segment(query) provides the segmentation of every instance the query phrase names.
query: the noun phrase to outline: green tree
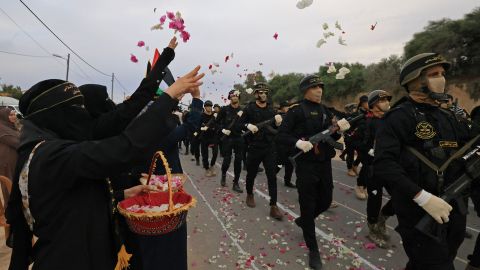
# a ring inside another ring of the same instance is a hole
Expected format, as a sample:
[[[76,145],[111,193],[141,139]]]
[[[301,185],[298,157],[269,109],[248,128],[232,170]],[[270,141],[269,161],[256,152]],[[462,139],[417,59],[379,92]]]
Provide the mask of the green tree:
[[[9,96],[15,98],[19,100],[22,95],[23,94],[20,87],[18,86],[9,85],[5,84],[0,84],[1,89],[0,94],[0,95]]]

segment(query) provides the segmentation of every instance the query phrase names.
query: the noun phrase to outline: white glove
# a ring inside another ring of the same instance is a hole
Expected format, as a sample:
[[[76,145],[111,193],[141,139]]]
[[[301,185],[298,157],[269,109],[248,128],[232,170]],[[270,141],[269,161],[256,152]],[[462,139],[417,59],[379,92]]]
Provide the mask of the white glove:
[[[222,133],[226,135],[227,136],[229,136],[231,133],[231,131],[227,129],[222,129]]]
[[[251,131],[253,133],[259,132],[258,131],[258,127],[252,124],[247,124],[247,129]]]
[[[349,129],[350,129],[350,125],[348,121],[344,118],[341,119],[337,121],[337,125],[338,125],[341,132],[345,131]]]
[[[452,210],[452,206],[446,202],[442,199],[424,190],[422,190],[420,194],[413,200],[421,207],[431,216],[439,223],[441,224],[445,223],[449,221],[449,214]]]
[[[202,127],[201,126],[201,131],[204,131],[208,130],[208,127],[206,126]]]
[[[299,139],[296,143],[296,147],[303,151],[305,153],[309,151],[313,148],[313,144],[308,141],[300,140]]]
[[[373,158],[375,153],[375,152],[373,148],[368,151],[368,155],[372,156]]]
[[[282,121],[283,120],[281,115],[277,114],[274,118],[275,118],[275,122],[277,127],[281,125]]]
[[[192,134],[196,137],[198,134],[199,133],[195,132]]]
[[[238,113],[237,111],[237,116],[240,117],[243,115],[243,111],[239,111]]]

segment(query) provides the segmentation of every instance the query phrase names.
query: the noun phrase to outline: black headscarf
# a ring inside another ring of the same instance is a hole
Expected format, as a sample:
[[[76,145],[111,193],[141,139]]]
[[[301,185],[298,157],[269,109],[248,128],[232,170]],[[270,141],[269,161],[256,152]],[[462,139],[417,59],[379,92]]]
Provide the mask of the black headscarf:
[[[65,139],[78,141],[91,139],[92,135],[93,125],[93,119],[83,105],[83,97],[78,89],[74,84],[61,80],[52,79],[39,82],[31,88],[21,97],[19,105],[21,111],[25,118],[31,121],[40,128],[49,130],[57,134],[61,139]]]
[[[79,89],[84,97],[84,102],[86,110],[88,111],[93,118],[96,118],[102,114],[111,111],[115,109],[115,103],[109,99],[106,86],[95,84],[86,84],[79,87]]]

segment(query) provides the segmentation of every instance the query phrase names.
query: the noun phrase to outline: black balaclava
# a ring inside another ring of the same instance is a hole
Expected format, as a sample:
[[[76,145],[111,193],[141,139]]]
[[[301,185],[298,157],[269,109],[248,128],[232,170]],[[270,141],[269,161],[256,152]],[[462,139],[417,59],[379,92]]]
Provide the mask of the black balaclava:
[[[94,123],[93,119],[83,105],[83,97],[78,89],[74,84],[61,80],[50,79],[40,82],[30,88],[21,98],[19,104],[20,109],[26,120],[30,120],[40,128],[49,130],[54,132],[62,139],[74,140],[77,141],[88,140],[92,138]]]
[[[93,118],[97,118],[99,116],[104,113],[109,112],[115,109],[115,105],[112,100],[109,99],[106,86],[95,84],[86,84],[79,87],[79,89],[84,97],[84,104],[86,109],[90,114]]]

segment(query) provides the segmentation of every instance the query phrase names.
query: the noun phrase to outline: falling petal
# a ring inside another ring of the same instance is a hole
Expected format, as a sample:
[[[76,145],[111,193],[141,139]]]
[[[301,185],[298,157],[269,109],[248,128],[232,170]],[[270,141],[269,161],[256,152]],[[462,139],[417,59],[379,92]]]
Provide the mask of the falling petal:
[[[211,63],[209,66],[209,69],[212,69],[213,65]]]
[[[239,68],[241,66],[238,64],[236,64],[236,67]]]
[[[323,29],[324,30],[328,30],[329,27],[327,23],[325,23],[322,25]]]
[[[176,18],[178,19],[182,19],[181,13],[178,11],[176,13]]]
[[[371,25],[370,29],[373,31],[375,28],[377,24],[377,23],[376,21],[374,25]]]
[[[340,73],[339,72],[336,76],[337,81],[338,80],[345,79],[345,75]]]
[[[181,31],[180,37],[182,38],[183,42],[187,42],[190,38],[190,34],[186,31]]]
[[[157,8],[154,8],[154,13],[155,13]]]
[[[297,2],[296,7],[299,9],[303,9],[310,6],[311,4],[312,6],[313,0],[299,0],[301,1]]]
[[[326,43],[327,43],[325,39],[321,39],[317,42],[316,47],[319,48]]]
[[[147,51],[149,51],[149,46],[146,46],[145,49]]]
[[[138,47],[142,47],[145,46],[145,42],[143,41],[138,41],[137,45]]]
[[[137,63],[138,61],[138,60],[136,56],[132,54],[131,55],[130,60],[132,61],[130,62]]]
[[[152,25],[151,30],[163,30],[163,28],[162,24],[157,24],[153,26]]]
[[[163,24],[165,23],[166,19],[166,15],[164,15],[160,17],[160,23]]]
[[[336,69],[334,65],[332,64],[331,64],[328,69],[327,72],[328,74],[333,73],[337,72],[336,71]]]
[[[325,32],[323,35],[325,39],[329,39],[328,38],[333,36],[336,35],[332,32]]]
[[[234,53],[231,53],[230,58],[233,59],[234,55]]]
[[[340,45],[346,46],[348,44],[346,44],[344,39],[341,37],[339,37],[338,42]]]
[[[277,34],[279,33],[275,33],[273,36],[274,39],[277,40],[279,35]]]
[[[251,94],[253,93],[253,89],[252,88],[248,88],[247,90],[246,88],[246,93]]]
[[[214,61],[213,65],[218,68],[219,66],[219,64],[215,62]]]
[[[167,12],[167,17],[171,20],[175,19],[175,14],[172,12]]]
[[[348,68],[344,67],[343,67],[339,69],[339,73],[346,74],[350,73],[350,70]]]
[[[229,59],[230,57],[227,55],[225,58],[225,64]]]
[[[343,31],[341,26],[339,22],[337,20],[335,23],[335,28],[336,28],[341,31]]]

